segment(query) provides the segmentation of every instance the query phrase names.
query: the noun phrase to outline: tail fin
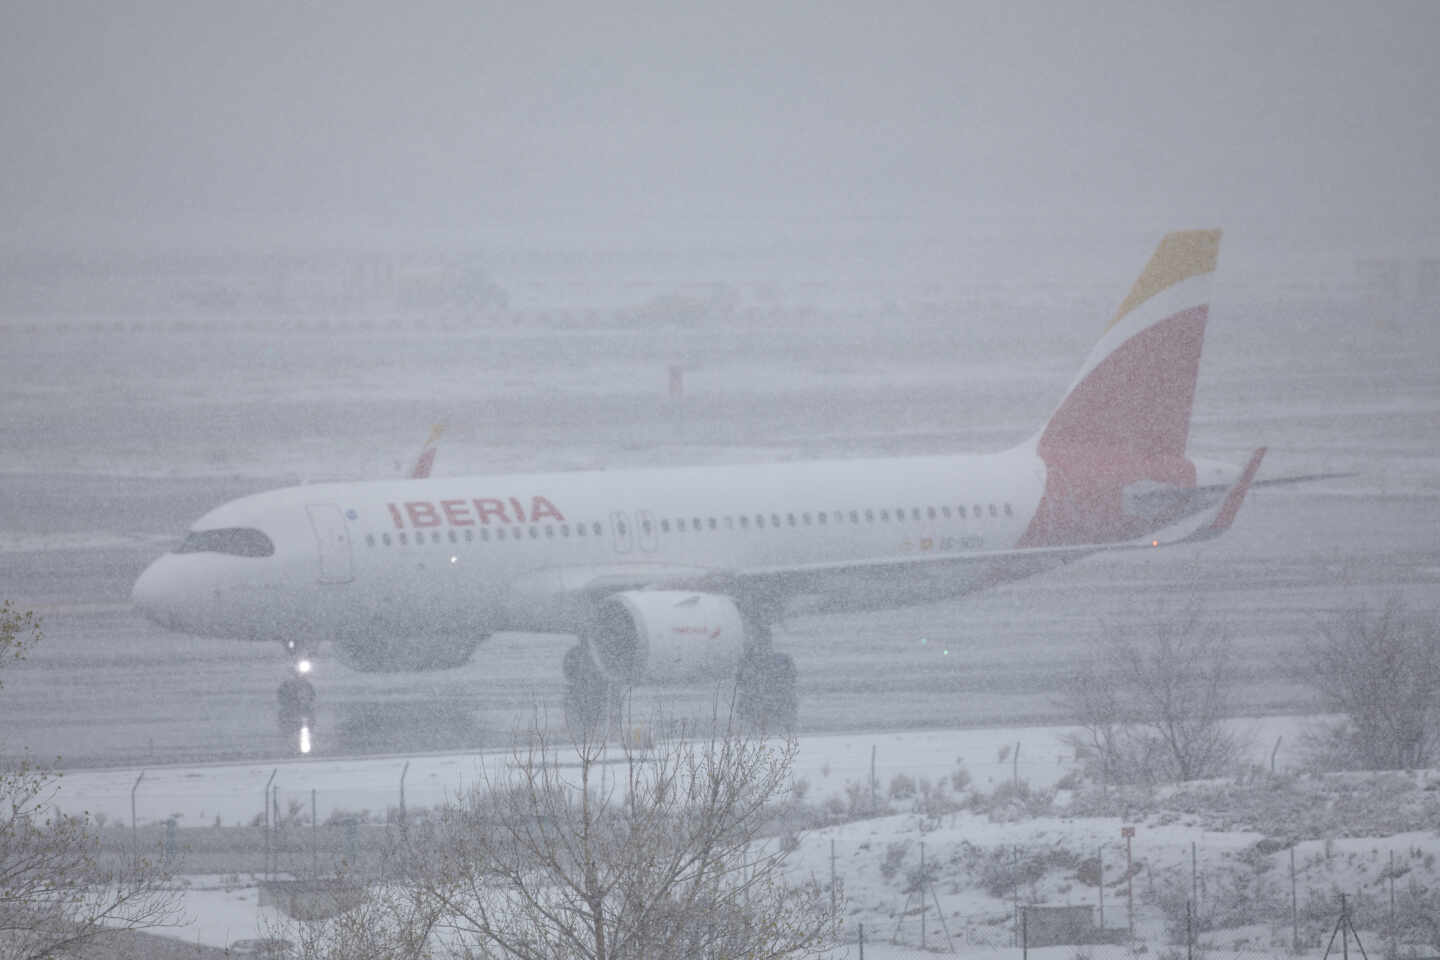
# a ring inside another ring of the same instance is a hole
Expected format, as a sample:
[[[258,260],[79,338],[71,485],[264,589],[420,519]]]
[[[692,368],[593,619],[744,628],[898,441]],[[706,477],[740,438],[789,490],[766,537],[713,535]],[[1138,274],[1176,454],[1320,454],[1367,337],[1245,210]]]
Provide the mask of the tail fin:
[[[1038,439],[1042,458],[1048,449],[1068,447],[1098,447],[1145,456],[1183,456],[1188,438],[1191,409],[1208,312],[1211,283],[1217,262],[1221,230],[1193,230],[1166,234]]]
[[[445,424],[437,423],[433,427],[426,441],[409,474],[412,479],[421,479],[429,477],[437,451],[437,443],[445,428]]]
[[[1194,487],[1195,467],[1185,456],[1193,400],[1221,234],[1218,229],[1174,232],[1165,236],[1035,443],[1047,472],[1045,499],[1022,545],[1052,545],[1111,541],[1135,535],[1142,525],[1124,514],[1124,488],[1139,482]]]

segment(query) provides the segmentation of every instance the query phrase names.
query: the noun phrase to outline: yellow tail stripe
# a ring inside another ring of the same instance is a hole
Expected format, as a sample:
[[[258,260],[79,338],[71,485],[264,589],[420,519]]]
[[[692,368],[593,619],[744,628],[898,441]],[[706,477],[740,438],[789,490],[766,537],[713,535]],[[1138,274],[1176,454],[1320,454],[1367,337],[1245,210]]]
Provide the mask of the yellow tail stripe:
[[[1156,294],[1190,277],[1213,272],[1217,265],[1221,229],[1171,232],[1163,238],[1145,269],[1134,285],[1109,326],[1113,326],[1128,313]]]

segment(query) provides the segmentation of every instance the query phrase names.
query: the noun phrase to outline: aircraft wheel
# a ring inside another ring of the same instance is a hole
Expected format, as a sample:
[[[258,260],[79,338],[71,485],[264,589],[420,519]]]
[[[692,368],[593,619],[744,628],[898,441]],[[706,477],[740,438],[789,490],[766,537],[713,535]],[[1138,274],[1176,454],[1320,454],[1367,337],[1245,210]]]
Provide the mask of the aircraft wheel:
[[[575,645],[564,656],[563,671],[566,681],[565,706],[565,720],[572,737],[577,740],[587,737],[605,736],[618,705],[619,687],[598,671],[582,645]]]
[[[791,655],[770,653],[747,657],[742,661],[737,679],[736,710],[739,719],[746,727],[762,734],[780,734],[794,732],[798,719],[797,669]]]

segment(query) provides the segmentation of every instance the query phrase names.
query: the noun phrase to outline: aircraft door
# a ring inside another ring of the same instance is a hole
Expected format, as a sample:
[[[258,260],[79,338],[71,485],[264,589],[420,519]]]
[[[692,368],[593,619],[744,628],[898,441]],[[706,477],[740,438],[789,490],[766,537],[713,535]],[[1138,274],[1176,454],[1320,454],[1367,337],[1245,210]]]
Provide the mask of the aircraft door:
[[[642,510],[637,512],[638,530],[638,541],[641,550],[645,552],[655,552],[658,544],[656,522],[651,511]]]
[[[632,550],[633,540],[633,534],[630,528],[630,518],[626,512],[618,511],[612,511],[611,516],[612,541],[615,552],[620,553],[628,553]]]
[[[316,537],[319,555],[319,582],[337,584],[353,581],[352,560],[352,548],[347,526],[339,508],[332,504],[310,504],[306,508],[312,528]]]

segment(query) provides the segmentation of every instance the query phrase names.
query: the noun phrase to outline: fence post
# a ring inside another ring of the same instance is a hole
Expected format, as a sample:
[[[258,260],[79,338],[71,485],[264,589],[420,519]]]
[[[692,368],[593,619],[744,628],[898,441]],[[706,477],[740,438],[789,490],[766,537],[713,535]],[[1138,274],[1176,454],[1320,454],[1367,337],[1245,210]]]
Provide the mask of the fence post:
[[[1299,953],[1298,934],[1298,904],[1295,861],[1295,849],[1293,844],[1289,850],[1290,872],[1290,879],[1292,899],[1291,909],[1292,917],[1292,952]]]
[[[1348,935],[1350,924],[1348,913],[1348,907],[1347,896],[1341,893],[1341,925],[1342,947],[1342,956],[1344,960],[1348,960]]]
[[[132,843],[135,852],[138,856],[138,831],[136,813],[136,793],[145,773],[143,768],[132,787],[131,796],[132,820]]]
[[[870,768],[871,806],[872,812],[877,808],[877,791],[876,768],[876,758],[878,745],[872,744],[872,748]]]
[[[1022,960],[1028,960],[1028,906],[1020,907],[1021,925]]]
[[[1012,902],[1017,926],[1013,935],[1017,943],[1022,941],[1021,932],[1018,925],[1023,922],[1019,898],[1018,846],[1012,845]]]
[[[312,787],[312,879],[318,878],[318,829],[317,806],[317,790]]]
[[[1197,914],[1199,909],[1198,888],[1198,862],[1197,845],[1195,841],[1192,841],[1192,893],[1191,900],[1195,906]]]
[[[830,882],[831,904],[831,914],[833,918],[837,913],[836,863],[835,844],[833,835],[830,839]]]
[[[406,821],[406,812],[404,787],[410,761],[406,760],[402,769],[399,788],[399,825],[402,838],[408,839],[408,833]]]
[[[863,921],[859,925],[859,960],[864,960],[865,935]]]
[[[1133,942],[1134,936],[1133,903],[1133,867],[1132,842],[1135,831],[1133,826],[1122,827],[1122,834],[1126,841],[1127,867],[1127,939]]]
[[[1392,848],[1390,852],[1389,887],[1389,921],[1392,943],[1391,950],[1392,956],[1398,957],[1398,931],[1396,925],[1395,892],[1395,852]]]
[[[1193,930],[1193,919],[1192,902],[1187,899],[1186,908],[1186,934],[1187,960],[1193,960],[1193,945],[1194,941]]]
[[[271,788],[271,806],[272,823],[275,841],[272,847],[272,873],[278,873],[278,864],[281,836],[280,832],[281,824],[278,802],[278,785]]]
[[[1099,904],[1099,926],[1102,932],[1105,926],[1104,913],[1104,888],[1103,855],[1103,843],[1097,846],[1097,869],[1098,879],[1097,883]]]
[[[264,818],[264,867],[262,871],[268,878],[270,868],[271,856],[271,835],[270,802],[271,786],[278,772],[278,768],[274,768],[267,781],[262,799],[262,810]]]
[[[920,841],[920,896],[922,909],[921,913],[922,951],[927,949],[926,923],[928,903],[925,898],[927,888],[925,870],[925,842]]]

